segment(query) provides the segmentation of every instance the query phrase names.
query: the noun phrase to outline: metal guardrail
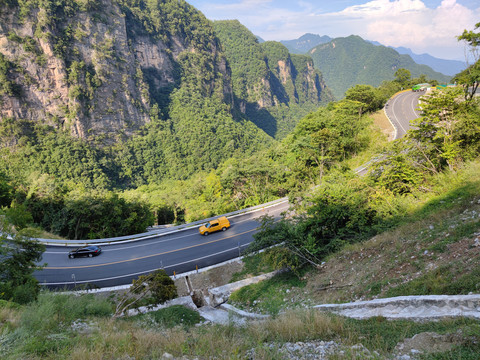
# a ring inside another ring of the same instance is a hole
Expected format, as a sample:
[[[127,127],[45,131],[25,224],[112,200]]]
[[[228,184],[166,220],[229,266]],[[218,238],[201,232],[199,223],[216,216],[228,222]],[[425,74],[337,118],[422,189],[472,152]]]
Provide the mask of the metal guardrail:
[[[233,217],[260,210],[288,201],[288,197],[284,197],[270,202],[240,210],[212,217],[189,223],[170,227],[157,229],[153,228],[145,233],[123,236],[99,239],[77,240],[48,239],[36,238],[36,240],[45,245],[56,246],[62,246],[67,247],[71,246],[76,247],[88,244],[103,245],[107,245],[117,243],[123,243],[148,239],[154,237],[166,235],[180,231],[189,229],[219,217],[222,216]]]

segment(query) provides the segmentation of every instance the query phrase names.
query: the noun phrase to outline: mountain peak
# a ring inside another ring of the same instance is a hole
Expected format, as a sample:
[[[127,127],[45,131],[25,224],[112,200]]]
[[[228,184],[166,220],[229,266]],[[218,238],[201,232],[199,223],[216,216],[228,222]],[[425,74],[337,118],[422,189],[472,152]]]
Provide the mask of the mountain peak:
[[[280,41],[291,53],[298,54],[305,54],[311,49],[321,44],[326,43],[333,39],[326,35],[322,36],[317,34],[307,33],[297,39],[291,40],[284,40]]]

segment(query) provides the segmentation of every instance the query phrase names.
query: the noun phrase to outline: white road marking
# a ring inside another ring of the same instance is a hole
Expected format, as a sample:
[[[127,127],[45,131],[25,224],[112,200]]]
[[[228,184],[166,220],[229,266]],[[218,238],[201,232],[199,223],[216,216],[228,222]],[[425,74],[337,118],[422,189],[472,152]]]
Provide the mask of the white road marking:
[[[393,116],[395,120],[402,130],[406,133],[406,131],[402,124],[401,123],[398,119],[395,113],[395,104],[398,99],[403,95],[401,93],[394,98],[392,106],[392,110]]]
[[[141,272],[132,273],[119,276],[97,279],[89,280],[85,280],[75,281],[50,283],[44,282],[40,283],[40,285],[48,286],[59,285],[67,285],[85,283],[105,281],[119,279],[127,277],[135,276],[143,274],[152,272],[161,268],[153,268],[155,269],[145,270]],[[231,251],[237,250],[238,246],[213,254],[210,254],[202,257],[171,265],[162,268],[164,269],[178,267],[178,266],[197,261]],[[244,247],[250,244],[244,244],[239,247]]]

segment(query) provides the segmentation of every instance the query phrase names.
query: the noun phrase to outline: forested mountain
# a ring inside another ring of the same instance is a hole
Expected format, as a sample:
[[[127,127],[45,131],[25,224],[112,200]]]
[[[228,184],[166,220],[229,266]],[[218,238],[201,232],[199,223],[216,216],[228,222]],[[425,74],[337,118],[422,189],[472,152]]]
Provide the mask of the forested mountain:
[[[400,68],[404,68],[410,71],[413,77],[418,77],[423,74],[428,78],[442,82],[448,82],[450,77],[434,71],[429,66],[416,64],[409,55],[401,55],[393,49],[382,46],[376,46],[362,39],[361,37],[353,35],[345,38],[337,38],[325,44],[319,45],[309,51],[309,55],[313,58],[316,68],[321,69],[327,84],[336,98],[342,98],[346,90],[350,87],[356,84],[365,84],[375,86],[379,86],[383,80],[392,80],[396,71]]]
[[[224,49],[229,64],[232,70],[232,79],[235,102],[239,104],[241,112],[271,136],[279,138],[283,137],[291,131],[300,118],[319,106],[333,100],[331,93],[326,87],[320,72],[314,68],[312,59],[307,56],[290,54],[287,48],[280,43],[271,41],[259,43],[257,37],[237,20],[214,21],[214,28]]]
[[[308,33],[301,36],[300,38],[291,40],[284,40],[280,41],[291,53],[298,54],[306,54],[309,50],[318,45],[326,43],[333,39],[326,35],[322,36],[315,34]]]
[[[179,89],[188,83],[197,91],[207,97],[214,94],[221,102],[232,103],[231,89],[224,56],[219,52],[219,45],[208,20],[192,7],[183,1],[148,2],[123,0],[93,1],[62,0],[58,1],[1,1],[1,23],[0,36],[3,71],[8,80],[11,90],[2,93],[1,116],[32,121],[67,130],[77,137],[86,138],[90,135],[112,135],[124,132],[130,134],[136,129],[152,121],[152,117],[167,118],[174,90]],[[201,73],[205,68],[210,69],[207,76]]]
[[[79,179],[89,186],[127,186],[189,176],[198,170],[214,169],[227,158],[241,154],[248,155],[270,143],[273,137],[284,137],[304,114],[333,99],[311,59],[305,56],[291,56],[282,45],[269,43],[260,45],[249,31],[237,22],[220,22],[214,25],[184,0],[105,0],[101,2],[90,0],[30,1],[0,0],[0,77],[3,81],[0,90],[0,135],[2,139],[1,151],[8,155],[0,168],[7,172],[18,171],[18,178],[27,178],[32,170],[55,175],[57,179]]]
[[[389,47],[395,50],[400,54],[405,54],[410,56],[417,64],[421,64],[429,66],[435,71],[439,72],[446,75],[452,76],[464,70],[466,66],[465,62],[456,60],[449,60],[437,58],[428,54],[415,54],[411,49],[403,47]],[[306,54],[313,48],[321,44],[327,43],[334,39],[326,35],[322,36],[315,34],[307,33],[297,39],[280,41],[292,54]],[[368,41],[377,46],[384,46],[377,41]]]

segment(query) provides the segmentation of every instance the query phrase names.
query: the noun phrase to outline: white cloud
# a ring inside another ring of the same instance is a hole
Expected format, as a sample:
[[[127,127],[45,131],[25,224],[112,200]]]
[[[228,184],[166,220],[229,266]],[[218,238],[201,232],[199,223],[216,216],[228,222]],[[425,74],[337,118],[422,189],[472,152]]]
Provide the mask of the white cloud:
[[[225,4],[211,3],[200,8],[210,19],[237,19],[254,33],[267,40],[285,40],[297,38],[307,32],[334,37],[353,35],[359,35],[365,39],[378,41],[387,46],[405,46],[417,53],[427,52],[437,57],[462,59],[464,53],[462,44],[457,41],[456,36],[460,35],[464,29],[473,29],[475,24],[480,20],[480,8],[473,10],[461,5],[455,0],[444,0],[435,8],[428,8],[422,0],[373,0],[360,5],[351,6],[337,12],[326,12],[320,8],[322,1],[302,0],[295,2],[294,10],[277,7],[274,0],[241,0]]]
[[[369,39],[375,40],[389,46],[406,46],[419,53],[429,48],[431,52],[444,52],[445,48],[456,49],[454,56],[461,56],[461,47],[456,38],[467,27],[472,27],[475,22],[475,15],[473,11],[459,4],[454,0],[444,0],[436,9],[428,9],[420,0],[397,0],[393,2],[386,0],[376,0],[359,7],[352,7],[344,10],[338,15],[358,16],[365,25],[365,30],[360,34]],[[438,56],[441,54],[433,54]]]
[[[374,0],[361,5],[357,5],[349,7],[340,12],[339,14],[344,14],[349,15],[349,14],[368,17],[373,17],[389,15],[396,15],[420,11],[426,9],[426,8],[423,2],[419,0],[398,0],[391,2],[388,0]]]

